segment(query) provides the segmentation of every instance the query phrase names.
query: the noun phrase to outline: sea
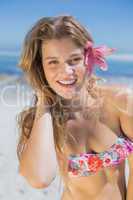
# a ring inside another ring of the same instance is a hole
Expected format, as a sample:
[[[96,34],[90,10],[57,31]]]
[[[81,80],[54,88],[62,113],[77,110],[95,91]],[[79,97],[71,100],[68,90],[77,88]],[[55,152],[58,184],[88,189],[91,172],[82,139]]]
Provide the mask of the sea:
[[[103,71],[98,68],[98,66],[95,67],[95,71],[96,75],[97,75],[108,81],[112,81],[114,82],[127,84],[133,87],[133,60],[114,59],[108,59],[107,61],[108,65],[108,69],[107,71]],[[0,55],[0,75],[5,74],[12,75],[16,75],[20,76],[23,75],[23,72],[18,65],[20,57],[17,55],[12,55],[8,54],[10,55]]]

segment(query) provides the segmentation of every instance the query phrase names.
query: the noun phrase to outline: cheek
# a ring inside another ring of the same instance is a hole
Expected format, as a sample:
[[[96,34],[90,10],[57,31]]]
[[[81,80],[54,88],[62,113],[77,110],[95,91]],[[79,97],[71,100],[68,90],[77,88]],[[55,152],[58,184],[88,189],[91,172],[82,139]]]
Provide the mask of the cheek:
[[[83,78],[85,74],[86,70],[85,71],[85,66],[81,66],[83,67],[79,67],[77,70],[77,73],[78,77]]]
[[[45,70],[45,76],[47,80],[47,82],[48,82],[50,86],[52,86],[56,83],[57,77],[57,76],[56,72],[48,70]]]
[[[46,68],[44,70],[45,76],[48,82],[51,80],[52,76],[52,74],[50,70]]]
[[[51,84],[51,79],[52,81],[51,73],[48,73],[50,72],[46,69],[44,69],[44,74],[47,81],[50,86]]]

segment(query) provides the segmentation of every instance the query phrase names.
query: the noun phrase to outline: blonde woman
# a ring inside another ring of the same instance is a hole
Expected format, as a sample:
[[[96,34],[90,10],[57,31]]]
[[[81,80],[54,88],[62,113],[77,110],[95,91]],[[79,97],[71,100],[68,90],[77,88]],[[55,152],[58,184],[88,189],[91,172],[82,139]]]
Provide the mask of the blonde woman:
[[[94,42],[88,30],[83,26],[73,17],[68,15],[68,16],[45,17],[39,20],[26,35],[20,63],[21,67],[27,76],[32,87],[35,92],[35,100],[34,105],[20,113],[19,117],[20,133],[20,137],[18,145],[18,156],[20,163],[20,174],[26,178],[29,183],[36,188],[45,188],[49,186],[54,179],[58,170],[64,183],[64,188],[61,200],[110,200],[114,199],[121,200],[133,200],[133,192],[130,187],[133,183],[133,138],[132,95],[127,92],[126,88],[122,88],[99,84],[99,79],[94,73],[94,66],[98,66],[102,70],[107,70],[107,64],[105,60],[105,56],[111,54],[114,49],[108,48],[106,46],[94,47]],[[127,188],[125,180],[125,159],[127,158],[129,162],[129,176]]]

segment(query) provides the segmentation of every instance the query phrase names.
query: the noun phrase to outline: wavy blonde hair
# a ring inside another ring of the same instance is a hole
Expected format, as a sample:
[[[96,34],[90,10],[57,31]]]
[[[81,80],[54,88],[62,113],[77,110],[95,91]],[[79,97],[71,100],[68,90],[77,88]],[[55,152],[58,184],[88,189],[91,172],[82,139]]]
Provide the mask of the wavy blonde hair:
[[[39,20],[31,29],[27,34],[24,41],[24,44],[20,60],[19,65],[22,69],[28,78],[29,82],[34,90],[38,89],[44,93],[46,98],[45,100],[50,104],[53,104],[58,95],[49,87],[43,70],[42,61],[41,49],[43,41],[51,39],[60,39],[66,37],[71,38],[79,47],[83,48],[88,40],[94,42],[90,34],[87,29],[80,24],[74,17],[68,15],[68,16],[45,17]],[[55,149],[63,154],[63,145],[67,137],[68,138],[73,138],[71,134],[65,131],[65,123],[68,119],[70,113],[60,105],[60,101],[56,101],[56,105],[51,110],[53,121],[54,138],[55,144]],[[33,105],[29,108],[22,111],[18,116],[18,122],[20,134],[17,149],[17,154],[19,159],[26,143],[30,137],[31,131],[35,118],[37,107],[37,103],[38,99],[36,94],[34,94],[34,101]],[[88,94],[92,96],[93,98],[97,98],[98,96],[93,86],[96,81],[96,76],[93,75],[88,78]],[[88,112],[88,113],[90,117],[90,112]]]

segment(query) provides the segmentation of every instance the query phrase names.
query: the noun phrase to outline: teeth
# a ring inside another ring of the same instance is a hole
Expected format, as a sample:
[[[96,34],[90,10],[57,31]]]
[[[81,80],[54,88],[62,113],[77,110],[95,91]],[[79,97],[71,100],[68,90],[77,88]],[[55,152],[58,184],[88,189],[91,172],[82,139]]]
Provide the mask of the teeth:
[[[69,80],[65,81],[67,80],[63,80],[57,81],[63,84],[70,84],[74,83],[76,79],[72,80]]]

